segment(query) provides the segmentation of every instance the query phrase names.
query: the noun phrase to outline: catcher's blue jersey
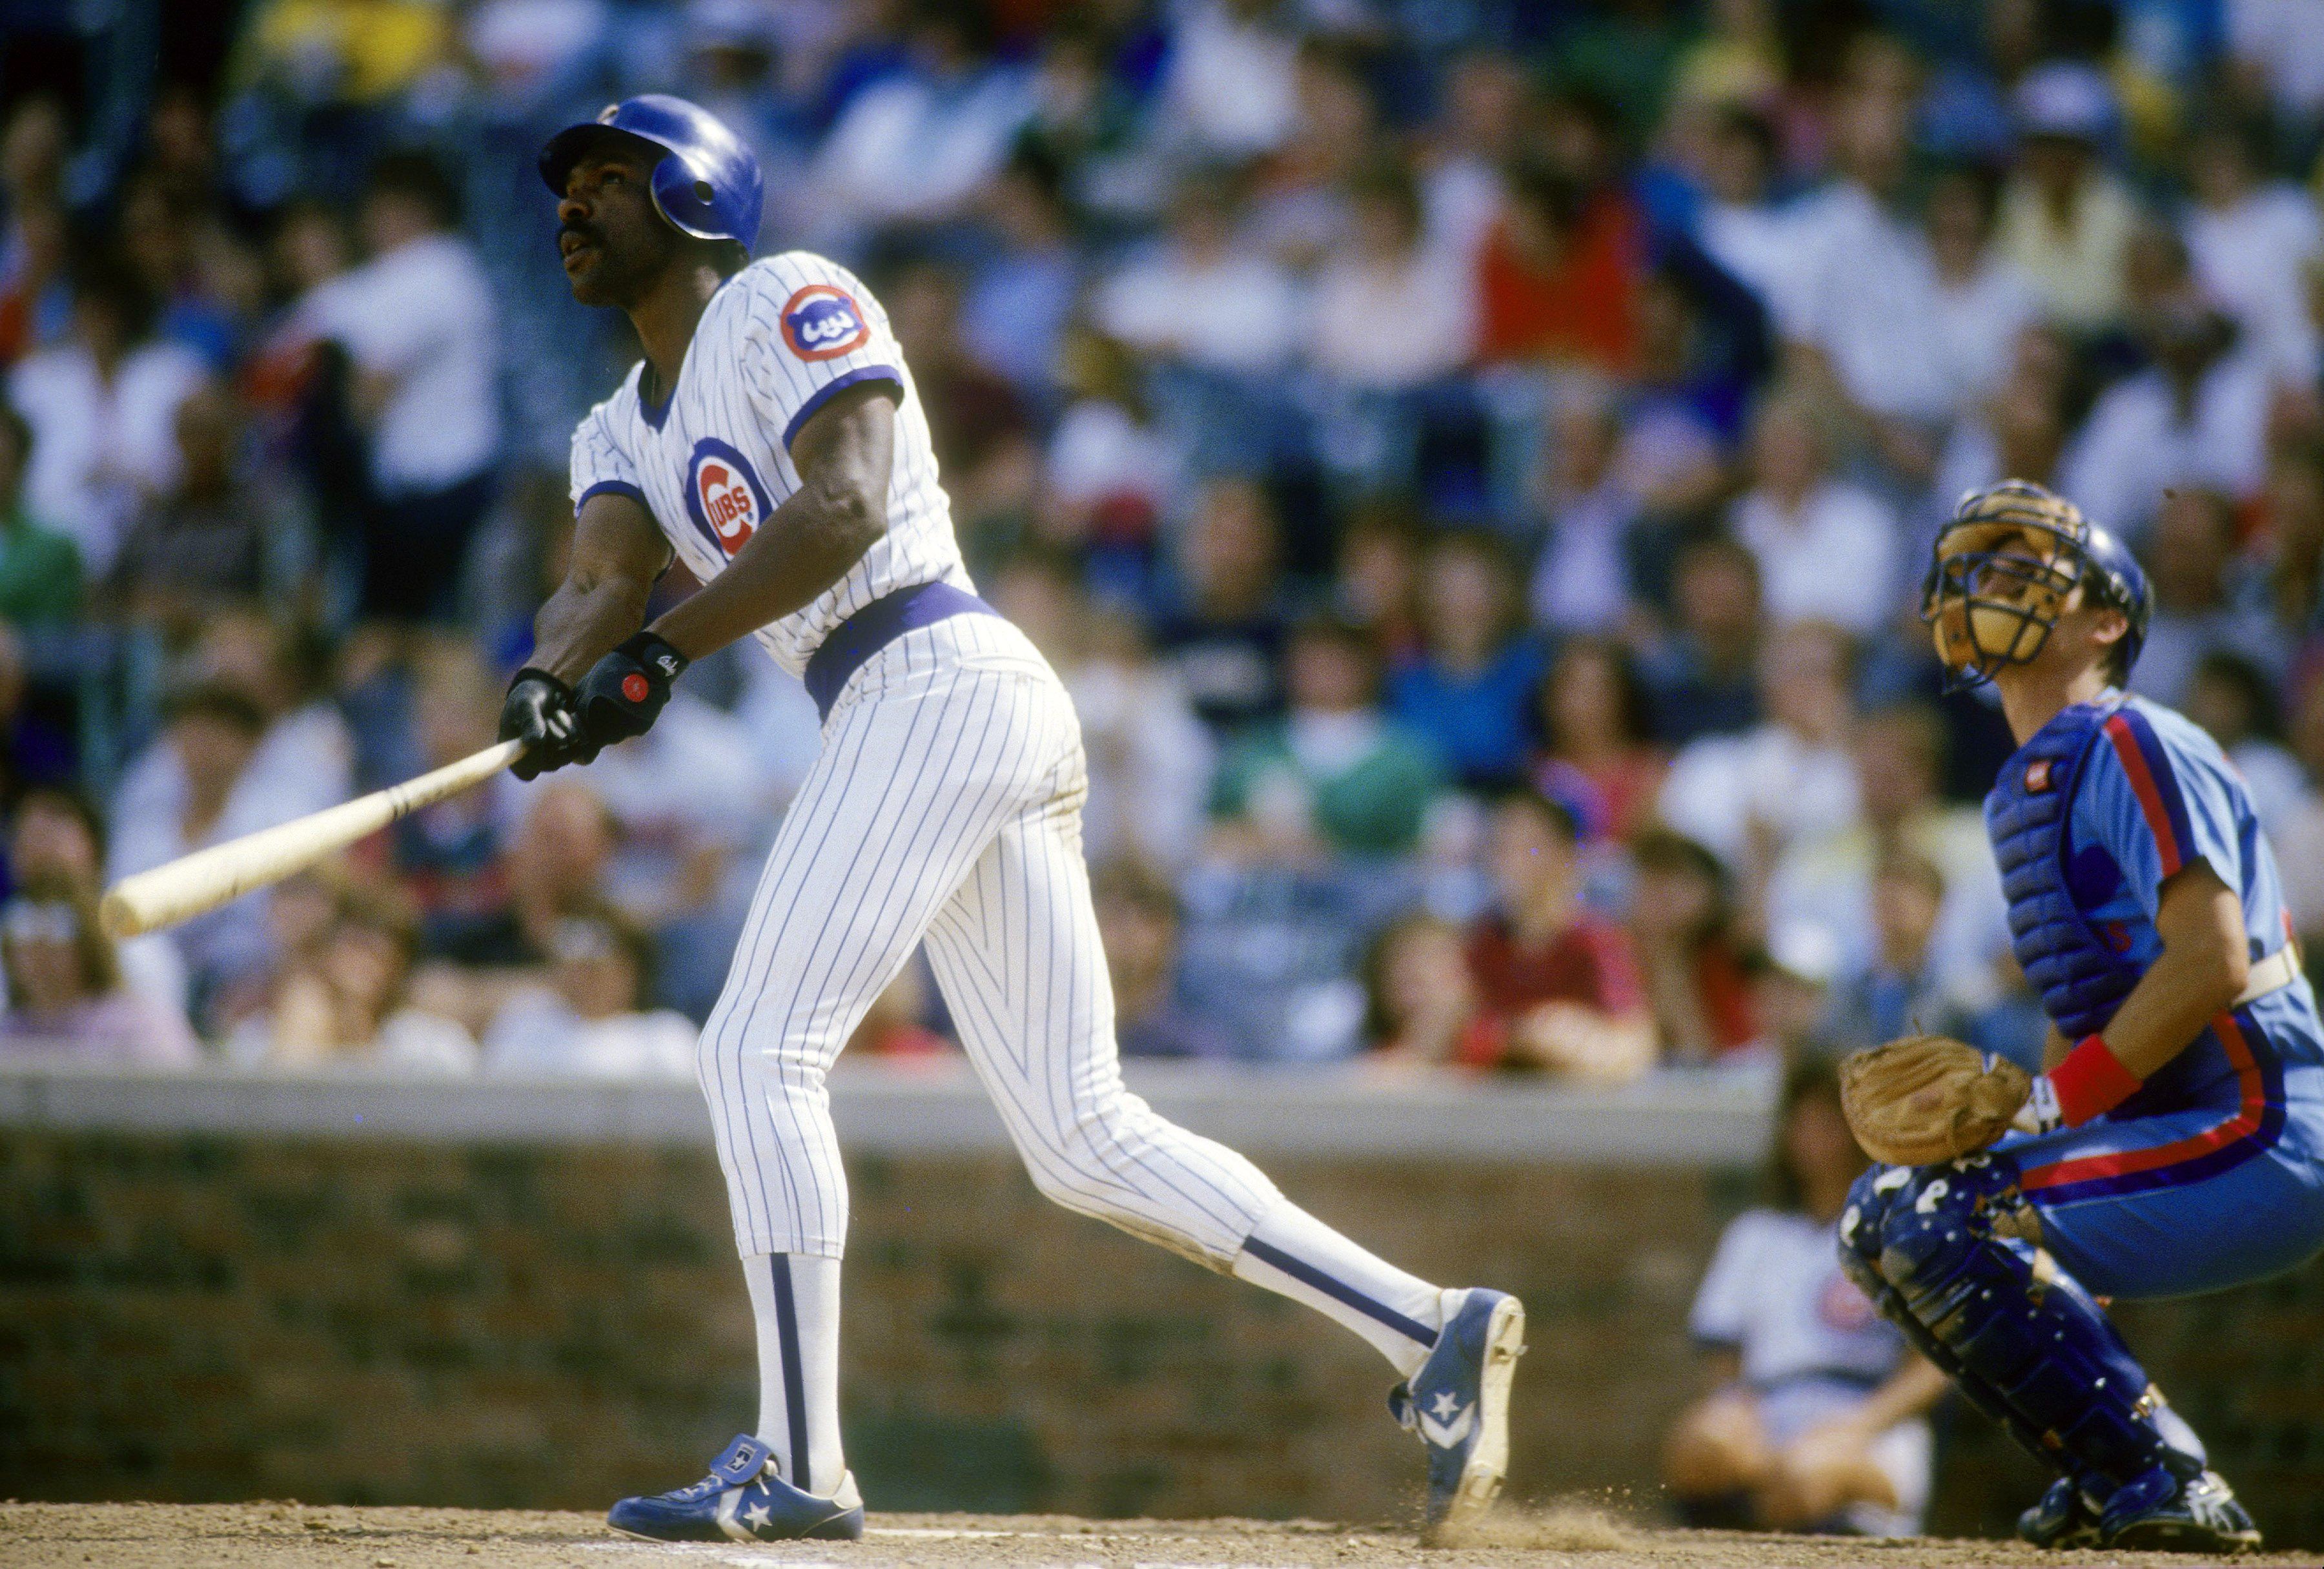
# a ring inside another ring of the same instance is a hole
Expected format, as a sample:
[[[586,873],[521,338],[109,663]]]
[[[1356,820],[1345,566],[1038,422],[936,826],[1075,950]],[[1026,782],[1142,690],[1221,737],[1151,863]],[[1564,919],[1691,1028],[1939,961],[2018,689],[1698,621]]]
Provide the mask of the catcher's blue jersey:
[[[2010,1142],[2026,1196],[2042,1209],[2049,1241],[2093,1290],[2129,1296],[2164,1295],[2233,1283],[2301,1261],[2324,1240],[2324,1030],[2309,982],[2294,969],[2287,983],[2217,1015],[2195,1040],[2113,1112],[2084,1127]],[[2022,863],[2009,876],[2014,917],[2062,891],[2076,921],[2051,920],[2037,941],[2020,918],[2019,954],[2080,949],[2075,981],[2045,987],[2045,1003],[2070,1035],[2103,1023],[2083,1003],[2109,988],[2091,985],[2089,956],[2100,954],[2130,983],[2162,954],[2155,921],[2163,884],[2200,860],[2240,898],[2254,964],[2267,962],[2292,942],[2279,870],[2239,774],[2211,738],[2181,715],[2143,699],[2110,694],[2099,703],[2069,708],[2010,760],[1987,802],[1987,821],[2006,864],[2015,842]],[[2070,791],[2055,840],[2034,835],[2043,854],[2024,855],[2025,807],[2051,789]]]

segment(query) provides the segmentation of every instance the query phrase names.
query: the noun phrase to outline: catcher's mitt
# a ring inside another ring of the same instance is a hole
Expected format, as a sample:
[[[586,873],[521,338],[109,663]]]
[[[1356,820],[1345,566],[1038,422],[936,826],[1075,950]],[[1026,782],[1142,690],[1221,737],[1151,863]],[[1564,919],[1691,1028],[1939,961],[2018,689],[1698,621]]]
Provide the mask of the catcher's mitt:
[[[1847,1121],[1865,1151],[1882,1163],[1910,1166],[1941,1162],[1984,1149],[2005,1131],[2032,1090],[2030,1076],[2015,1064],[1948,1038],[1919,1034],[1850,1055],[1840,1066],[1841,1099]]]

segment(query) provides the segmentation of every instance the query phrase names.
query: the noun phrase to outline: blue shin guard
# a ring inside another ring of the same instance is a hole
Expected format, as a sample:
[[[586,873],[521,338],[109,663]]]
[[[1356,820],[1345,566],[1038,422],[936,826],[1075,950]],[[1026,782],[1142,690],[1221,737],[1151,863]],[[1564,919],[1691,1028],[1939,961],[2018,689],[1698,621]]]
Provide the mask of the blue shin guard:
[[[2095,1505],[2161,1466],[2180,1476],[2200,1475],[2204,1465],[2200,1443],[2165,1406],[2097,1303],[2020,1233],[2032,1232],[2009,1157],[1988,1153],[1939,1166],[1873,1171],[1858,1181],[1842,1225],[1844,1266],[1915,1344],[2038,1458],[2065,1472]]]

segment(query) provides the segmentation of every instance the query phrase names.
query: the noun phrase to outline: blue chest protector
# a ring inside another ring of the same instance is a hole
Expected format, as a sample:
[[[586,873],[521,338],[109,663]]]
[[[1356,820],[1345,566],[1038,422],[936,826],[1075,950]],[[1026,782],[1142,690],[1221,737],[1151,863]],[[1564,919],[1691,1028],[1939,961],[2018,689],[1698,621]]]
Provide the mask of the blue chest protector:
[[[2068,881],[2069,820],[2081,771],[2116,703],[2071,705],[2050,721],[2009,760],[1985,803],[1984,817],[2004,883],[2014,955],[2062,1034],[2070,1041],[2100,1031],[2143,973],[2100,938],[2074,900]]]

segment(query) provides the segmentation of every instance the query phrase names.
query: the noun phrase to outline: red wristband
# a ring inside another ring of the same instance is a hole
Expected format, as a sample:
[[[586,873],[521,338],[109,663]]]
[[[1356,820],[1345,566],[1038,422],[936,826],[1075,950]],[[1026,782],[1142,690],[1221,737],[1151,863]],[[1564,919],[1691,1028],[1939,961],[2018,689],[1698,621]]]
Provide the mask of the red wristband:
[[[2077,1127],[2114,1108],[2141,1088],[2143,1081],[2129,1072],[2114,1055],[2101,1036],[2093,1034],[2078,1044],[2049,1074],[2063,1124]]]

